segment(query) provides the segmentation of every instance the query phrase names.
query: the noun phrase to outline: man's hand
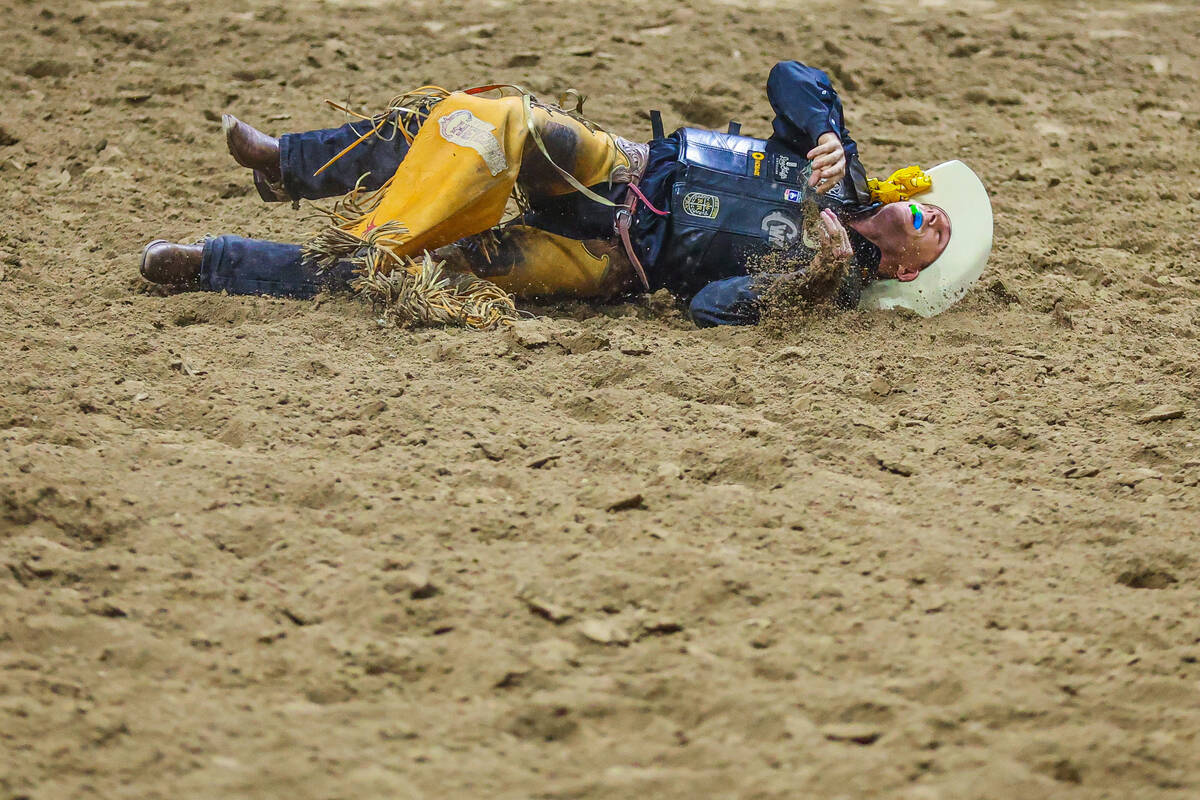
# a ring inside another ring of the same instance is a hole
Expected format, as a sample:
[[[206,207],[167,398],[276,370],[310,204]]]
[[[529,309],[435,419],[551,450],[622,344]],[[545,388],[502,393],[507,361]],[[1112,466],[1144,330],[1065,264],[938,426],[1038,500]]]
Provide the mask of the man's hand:
[[[769,309],[772,305],[785,309],[789,304],[804,309],[836,302],[852,264],[851,259],[853,252],[847,231],[831,210],[823,210],[817,219],[815,226],[820,242],[820,251],[810,264],[799,274],[789,278],[782,278],[767,291],[775,297],[767,301]]]
[[[831,209],[824,209],[820,216],[821,225],[818,230],[821,246],[821,255],[830,262],[838,262],[845,261],[853,256],[853,250],[846,230]]]
[[[846,174],[846,160],[844,150],[839,137],[834,132],[826,132],[819,137],[817,146],[805,155],[812,163],[812,175],[808,184],[816,188],[817,192],[823,194],[838,184]]]

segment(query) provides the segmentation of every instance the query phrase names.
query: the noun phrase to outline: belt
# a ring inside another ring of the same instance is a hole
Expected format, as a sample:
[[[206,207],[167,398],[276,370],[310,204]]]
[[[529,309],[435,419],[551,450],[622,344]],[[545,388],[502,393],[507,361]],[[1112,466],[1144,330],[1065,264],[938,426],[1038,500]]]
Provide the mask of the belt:
[[[615,144],[626,156],[630,163],[628,167],[620,166],[613,172],[612,180],[619,183],[623,182],[629,184],[624,200],[617,208],[614,218],[614,231],[620,240],[633,267],[645,290],[650,291],[650,285],[644,268],[634,248],[630,235],[630,231],[639,202],[644,203],[647,208],[657,215],[666,216],[668,212],[661,211],[653,206],[638,188],[638,184],[643,176],[649,157],[649,144],[635,143],[619,137],[614,137]]]

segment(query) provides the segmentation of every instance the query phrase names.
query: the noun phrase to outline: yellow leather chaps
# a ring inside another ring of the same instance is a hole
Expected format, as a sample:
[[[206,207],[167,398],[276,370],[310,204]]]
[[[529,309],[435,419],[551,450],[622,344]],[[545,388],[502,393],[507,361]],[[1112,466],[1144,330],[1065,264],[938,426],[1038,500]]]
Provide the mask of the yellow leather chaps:
[[[563,195],[577,190],[561,173],[565,171],[584,187],[607,183],[619,167],[629,168],[629,160],[609,135],[564,112],[529,103],[524,96],[487,97],[455,91],[433,106],[395,174],[374,196],[359,204],[363,214],[338,226],[345,242],[355,240],[389,249],[395,256],[414,258],[429,250],[451,270],[473,272],[520,297],[570,296],[584,298],[608,297],[632,285],[633,271],[620,245],[606,240],[579,241],[526,226],[508,225],[490,236],[495,249],[452,247],[456,242],[491,230],[501,223],[517,188],[527,198]]]

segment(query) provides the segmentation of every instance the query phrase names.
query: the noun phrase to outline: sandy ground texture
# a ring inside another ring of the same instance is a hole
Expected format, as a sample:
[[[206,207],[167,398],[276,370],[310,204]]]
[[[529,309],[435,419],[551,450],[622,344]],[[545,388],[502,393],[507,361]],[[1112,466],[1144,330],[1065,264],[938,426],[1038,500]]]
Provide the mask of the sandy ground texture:
[[[0,189],[7,207],[0,240],[0,798],[902,798],[1192,798],[1200,796],[1200,358],[1199,17],[1193,2],[582,2],[3,2],[5,44],[0,55]],[[286,206],[264,206],[224,151],[218,116],[227,109],[274,132],[341,124],[322,97],[373,109],[411,85],[525,81],[543,93],[579,87],[593,117],[625,135],[646,136],[645,108],[664,108],[669,125],[741,119],[749,133],[766,134],[765,72],[782,57],[825,65],[844,92],[851,128],[873,172],[959,156],[977,167],[995,195],[997,244],[989,276],[960,306],[936,319],[857,313],[799,321],[785,330],[696,330],[663,298],[602,309],[556,309],[510,333],[380,328],[369,309],[345,296],[311,302],[150,291],[135,274],[143,243],[230,231],[296,241],[319,224]]]

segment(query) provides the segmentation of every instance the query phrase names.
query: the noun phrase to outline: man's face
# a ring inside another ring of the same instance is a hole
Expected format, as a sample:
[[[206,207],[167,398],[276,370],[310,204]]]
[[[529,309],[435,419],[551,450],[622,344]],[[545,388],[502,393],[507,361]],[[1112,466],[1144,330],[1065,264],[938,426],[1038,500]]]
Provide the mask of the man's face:
[[[878,238],[875,242],[881,249],[880,274],[884,277],[893,277],[901,281],[910,281],[940,256],[951,238],[951,226],[949,216],[938,206],[907,201],[887,204],[877,212]]]

